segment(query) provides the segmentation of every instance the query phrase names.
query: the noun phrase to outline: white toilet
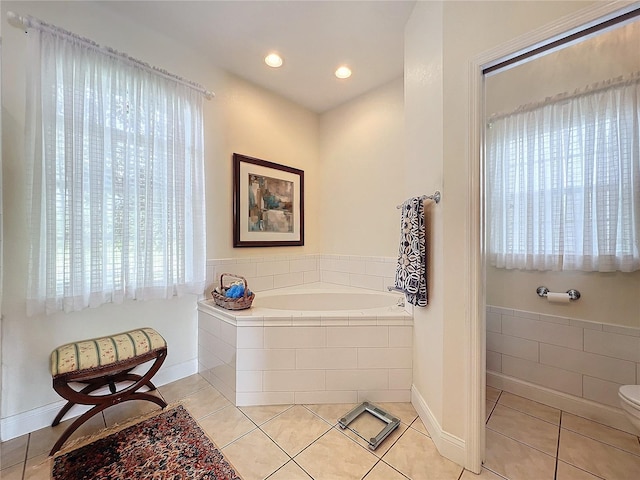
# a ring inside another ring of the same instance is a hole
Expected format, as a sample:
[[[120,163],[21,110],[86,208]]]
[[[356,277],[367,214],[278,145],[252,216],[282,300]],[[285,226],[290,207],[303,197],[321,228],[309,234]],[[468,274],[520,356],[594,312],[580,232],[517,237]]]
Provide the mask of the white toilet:
[[[640,385],[625,385],[620,387],[618,393],[621,406],[627,417],[635,427],[636,431],[640,434]]]

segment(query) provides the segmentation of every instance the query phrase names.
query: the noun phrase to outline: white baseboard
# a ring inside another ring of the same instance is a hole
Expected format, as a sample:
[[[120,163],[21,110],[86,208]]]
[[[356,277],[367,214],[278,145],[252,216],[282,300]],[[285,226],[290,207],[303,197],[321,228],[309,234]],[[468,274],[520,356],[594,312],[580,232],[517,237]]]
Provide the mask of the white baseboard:
[[[153,378],[153,383],[158,387],[198,373],[198,361],[197,357],[179,364],[169,366],[165,368],[161,368]]]
[[[464,467],[466,458],[466,448],[465,441],[443,430],[438,421],[431,411],[423,398],[414,385],[412,385],[411,392],[411,402],[430,435],[434,443],[440,454],[459,465]]]
[[[561,392],[553,390],[502,374],[497,372],[487,371],[486,385],[509,392],[570,413],[579,416],[590,419],[596,422],[636,435],[632,425],[627,419],[622,409],[619,409]]]
[[[65,405],[66,401],[60,399],[60,401],[42,406],[28,411],[4,418],[0,419],[0,431],[2,434],[1,440],[6,441],[51,425],[51,423],[61,408]],[[191,375],[197,373],[197,359],[193,359],[186,362],[161,368],[153,379],[153,383],[158,387]],[[64,419],[74,418],[89,410],[90,406],[80,405],[75,405],[72,410]]]

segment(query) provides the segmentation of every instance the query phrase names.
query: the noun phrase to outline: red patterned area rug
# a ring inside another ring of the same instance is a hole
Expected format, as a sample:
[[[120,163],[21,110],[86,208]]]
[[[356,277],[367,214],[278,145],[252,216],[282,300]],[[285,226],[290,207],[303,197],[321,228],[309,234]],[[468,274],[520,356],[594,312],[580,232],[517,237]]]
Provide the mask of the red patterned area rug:
[[[56,480],[130,480],[162,480],[166,479],[177,480],[197,479],[208,480],[242,480],[213,442],[209,439],[196,422],[182,406],[178,405],[128,427],[73,450],[61,454],[54,459],[52,478]]]

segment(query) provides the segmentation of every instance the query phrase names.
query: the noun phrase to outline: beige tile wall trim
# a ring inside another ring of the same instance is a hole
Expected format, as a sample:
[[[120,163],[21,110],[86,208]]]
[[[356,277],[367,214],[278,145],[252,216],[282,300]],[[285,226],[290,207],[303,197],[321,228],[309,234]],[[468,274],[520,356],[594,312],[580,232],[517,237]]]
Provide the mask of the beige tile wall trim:
[[[411,391],[411,402],[427,430],[440,454],[459,465],[464,466],[467,456],[465,441],[443,430],[440,424],[429,408],[426,402],[416,387],[412,384]]]
[[[581,398],[553,390],[518,379],[495,372],[487,371],[487,385],[502,390],[527,398],[576,415],[590,419],[597,422],[635,435],[634,429],[625,416],[622,410]]]
[[[615,408],[619,407],[618,390],[621,385],[632,385],[640,382],[640,329],[616,326],[566,317],[554,316],[487,305],[486,368],[491,371],[573,396]]]
[[[393,286],[397,259],[393,257],[378,257],[320,254],[306,254],[304,255],[276,255],[260,257],[251,257],[216,259],[207,260],[206,274],[207,296],[212,288],[219,283],[221,273],[233,273],[245,277],[250,288],[255,292],[266,291],[272,289],[318,282],[322,282],[382,291],[386,291],[386,286]]]

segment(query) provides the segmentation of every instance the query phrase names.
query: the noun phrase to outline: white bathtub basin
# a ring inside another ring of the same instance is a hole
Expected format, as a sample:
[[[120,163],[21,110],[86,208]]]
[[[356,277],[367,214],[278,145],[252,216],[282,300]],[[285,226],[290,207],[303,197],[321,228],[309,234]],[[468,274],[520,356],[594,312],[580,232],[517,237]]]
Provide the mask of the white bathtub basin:
[[[339,311],[368,310],[373,308],[390,307],[396,306],[399,296],[371,293],[336,292],[315,291],[310,292],[264,295],[257,295],[253,305],[257,308],[275,309],[277,310],[324,311],[341,310]]]
[[[310,285],[284,288],[261,292],[256,292],[256,296],[250,309],[234,311],[218,308],[211,299],[202,301],[198,304],[201,310],[215,309],[232,323],[263,321],[267,323],[272,318],[277,319],[280,325],[284,321],[303,318],[309,321],[331,318],[340,318],[346,320],[376,321],[380,322],[384,320],[410,321],[412,316],[404,307],[397,304],[403,298],[400,294],[327,284],[317,283]]]

